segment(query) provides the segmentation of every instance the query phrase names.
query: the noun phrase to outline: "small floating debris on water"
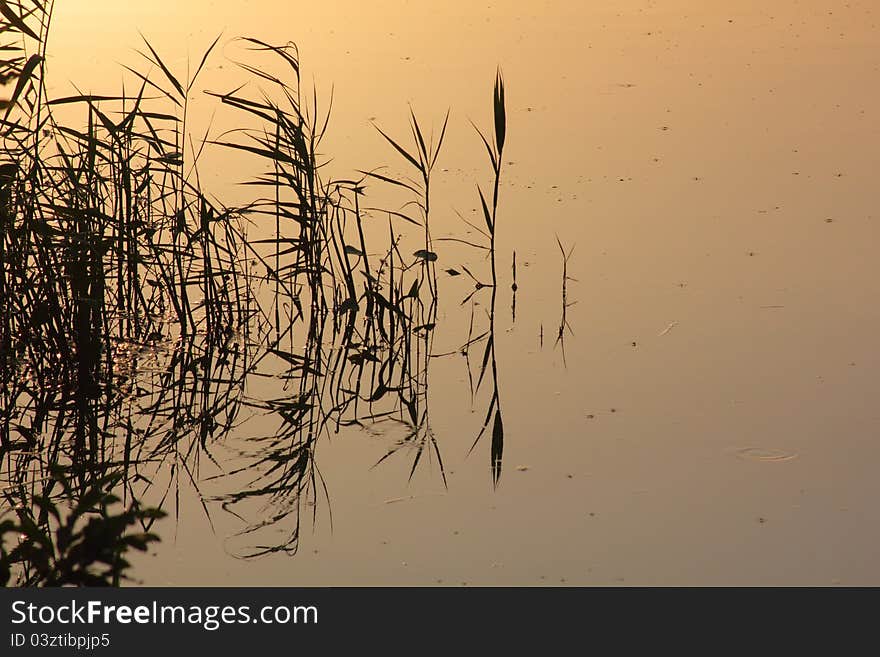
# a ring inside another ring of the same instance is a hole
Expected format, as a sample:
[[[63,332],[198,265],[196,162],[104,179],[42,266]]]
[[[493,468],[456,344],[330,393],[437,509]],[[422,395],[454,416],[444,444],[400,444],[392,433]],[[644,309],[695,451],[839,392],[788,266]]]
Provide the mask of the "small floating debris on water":
[[[385,504],[392,504],[402,502],[415,500],[430,497],[439,497],[445,494],[441,492],[434,493],[426,493],[418,495],[412,495],[388,499],[383,502]],[[453,475],[455,471],[449,471],[448,474]]]
[[[411,500],[415,499],[415,496],[408,496],[406,497],[392,498],[384,501],[384,504],[392,504]]]
[[[762,462],[782,462],[794,460],[799,456],[795,453],[781,450],[755,447],[739,449],[735,451],[736,457],[746,460]]]
[[[516,470],[520,472],[524,472],[528,471],[531,467],[524,465],[520,465],[516,467]]]
[[[662,337],[666,335],[679,324],[678,323],[677,321],[673,321],[661,332],[659,333],[659,337]]]

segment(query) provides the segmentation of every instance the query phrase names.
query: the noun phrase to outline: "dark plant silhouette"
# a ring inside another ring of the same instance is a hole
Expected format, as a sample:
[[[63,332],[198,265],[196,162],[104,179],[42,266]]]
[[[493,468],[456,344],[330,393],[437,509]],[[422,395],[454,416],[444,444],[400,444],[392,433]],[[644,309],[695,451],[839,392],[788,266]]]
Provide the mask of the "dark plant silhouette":
[[[17,496],[7,493],[7,500],[14,510],[14,519],[0,520],[0,585],[41,586],[118,586],[122,579],[128,579],[127,573],[131,565],[125,557],[130,550],[146,551],[149,545],[160,539],[145,529],[165,514],[161,510],[131,506],[117,510],[120,500],[110,492],[118,483],[120,475],[95,478],[83,491],[75,490],[63,468],[52,468],[52,477],[47,483],[43,494]],[[61,488],[57,495],[50,492],[52,488]]]
[[[406,453],[410,477],[431,462],[446,484],[441,445],[429,422],[429,373],[438,314],[437,253],[431,231],[431,179],[450,119],[447,111],[435,144],[411,111],[412,148],[377,129],[415,175],[398,179],[375,168],[352,179],[326,179],[320,146],[329,122],[329,109],[320,111],[317,93],[302,89],[300,56],[294,44],[275,46],[250,37],[236,40],[247,51],[238,66],[249,82],[228,92],[209,92],[223,109],[237,113],[241,128],[194,144],[188,109],[199,77],[219,40],[212,42],[188,79],[176,73],[145,38],[142,55],[148,72],[126,65],[138,84],[116,95],[79,94],[51,99],[45,95],[46,49],[53,3],[2,2],[4,51],[0,80],[15,81],[11,96],[0,103],[0,348],[0,470],[10,489],[4,535],[22,534],[22,541],[3,551],[4,582],[14,576],[27,585],[120,583],[129,566],[123,555],[158,539],[148,529],[166,510],[179,514],[181,492],[197,495],[209,520],[217,506],[243,519],[248,556],[298,550],[302,517],[317,521],[320,498],[329,499],[316,459],[320,439],[350,427],[403,426],[404,434],[379,462]],[[495,227],[506,124],[503,82],[499,71],[494,92],[495,140],[487,146],[495,177],[491,203],[480,189],[492,266],[491,281],[492,301],[486,344],[477,390],[486,377],[495,387],[480,437],[492,422],[491,464],[494,484],[500,479],[504,436],[495,352]],[[228,149],[259,163],[260,173],[245,182],[256,197],[240,206],[226,206],[201,187],[199,158],[207,146]],[[408,194],[401,207],[379,209],[365,204],[368,183]],[[270,435],[241,437],[237,429],[255,414],[270,415],[277,429]],[[251,383],[268,378],[275,383],[274,395],[253,395]],[[220,468],[221,474],[207,478],[199,471],[204,458]],[[232,450],[235,465],[220,464],[219,450]],[[415,243],[403,230],[415,225]]]

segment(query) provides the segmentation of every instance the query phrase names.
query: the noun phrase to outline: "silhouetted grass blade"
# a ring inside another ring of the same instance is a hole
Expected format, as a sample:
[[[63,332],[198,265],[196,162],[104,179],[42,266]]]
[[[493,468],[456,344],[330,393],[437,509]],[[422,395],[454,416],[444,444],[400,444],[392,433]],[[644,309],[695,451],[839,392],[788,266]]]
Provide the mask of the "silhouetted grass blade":
[[[222,35],[218,35],[204,53],[200,62],[188,84],[187,92],[191,91],[198,77],[210,56],[220,39]]]
[[[500,409],[496,410],[492,434],[491,447],[491,465],[493,477],[493,481],[496,487],[501,477],[502,469],[504,438],[504,433],[502,417]]]
[[[493,97],[494,119],[496,143],[499,160],[503,150],[506,134],[506,116],[504,90],[504,85],[500,67],[497,71]]]
[[[477,188],[479,195],[483,212],[484,218],[490,234],[493,234],[495,229],[492,214],[490,211],[482,191],[478,185]]]
[[[4,0],[3,2],[0,2],[0,11],[7,19],[15,29],[25,34],[31,38],[38,41],[40,40],[40,36],[33,31],[27,24],[22,17],[15,13],[8,2]]]
[[[28,59],[20,74],[12,95],[8,103],[4,120],[8,120],[11,112],[18,102],[22,95],[22,92],[26,89],[31,78],[34,73],[43,60],[42,56],[38,54],[33,54]],[[6,7],[5,2],[1,6]]]
[[[419,161],[418,161],[407,151],[388,135],[379,127],[374,125],[375,128],[401,155],[417,169],[421,169],[422,167]]]
[[[186,95],[181,84],[164,63],[156,51],[143,34],[140,35],[153,56],[152,62],[157,64],[178,93],[181,98],[184,98]]]

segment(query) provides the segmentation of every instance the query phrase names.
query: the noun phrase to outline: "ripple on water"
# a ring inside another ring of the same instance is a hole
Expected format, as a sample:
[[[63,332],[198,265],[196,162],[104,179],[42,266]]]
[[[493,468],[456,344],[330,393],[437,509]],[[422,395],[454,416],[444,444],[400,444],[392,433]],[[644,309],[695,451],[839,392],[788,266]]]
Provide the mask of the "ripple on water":
[[[785,451],[779,449],[755,447],[748,447],[735,450],[735,455],[744,460],[762,462],[782,462],[794,460],[798,457],[797,453]]]

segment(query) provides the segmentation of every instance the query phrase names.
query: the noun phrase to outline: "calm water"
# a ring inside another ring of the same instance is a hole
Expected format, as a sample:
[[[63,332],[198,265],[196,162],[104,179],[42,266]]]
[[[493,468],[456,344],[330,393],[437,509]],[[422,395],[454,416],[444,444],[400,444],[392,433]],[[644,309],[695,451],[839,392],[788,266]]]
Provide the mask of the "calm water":
[[[490,179],[484,151],[467,119],[489,126],[492,79],[500,64],[507,84],[508,136],[498,224],[499,292],[495,342],[505,419],[504,473],[494,490],[486,439],[467,455],[487,408],[486,389],[472,401],[462,356],[430,359],[430,422],[443,456],[448,487],[435,460],[422,464],[408,483],[412,456],[402,452],[373,467],[402,436],[392,427],[348,428],[321,439],[314,457],[329,494],[304,516],[298,554],[241,559],[243,521],[209,500],[210,522],[191,486],[183,487],[178,514],[160,523],[161,547],[136,562],[135,575],[149,585],[618,584],[879,584],[877,463],[880,269],[875,252],[879,233],[875,173],[880,166],[878,12],[871,2],[683,2],[511,2],[474,5],[456,0],[432,6],[406,1],[294,3],[271,0],[127,3],[69,0],[58,3],[50,51],[52,93],[115,91],[123,79],[118,63],[137,64],[140,29],[176,70],[184,71],[222,30],[224,36],[200,87],[223,92],[234,87],[234,35],[298,43],[305,71],[326,102],[333,87],[333,115],[324,148],[336,176],[399,162],[369,122],[405,136],[409,102],[425,122],[437,125],[452,107],[448,140],[437,166],[434,234],[473,238],[458,215],[478,219],[475,185]],[[209,477],[248,464],[237,452],[250,437],[275,433],[278,421],[255,412],[197,473],[204,498],[225,494],[229,481]],[[443,277],[434,353],[454,352],[467,338],[469,307],[459,305],[474,287],[467,277]],[[203,184],[226,201],[240,201],[248,191],[232,184],[256,174],[245,162],[210,148],[201,162]],[[438,265],[486,271],[487,262],[453,243],[438,248]],[[565,345],[555,344],[561,313],[562,260],[555,236],[571,253]],[[194,133],[203,133],[218,104],[206,96],[193,105]],[[280,395],[280,381],[248,383],[249,396],[268,399]],[[517,317],[511,318],[510,259],[517,253]],[[211,134],[233,127],[235,119],[217,110]],[[247,510],[250,521],[270,513],[256,504]],[[475,315],[482,321],[489,295],[482,295]]]

